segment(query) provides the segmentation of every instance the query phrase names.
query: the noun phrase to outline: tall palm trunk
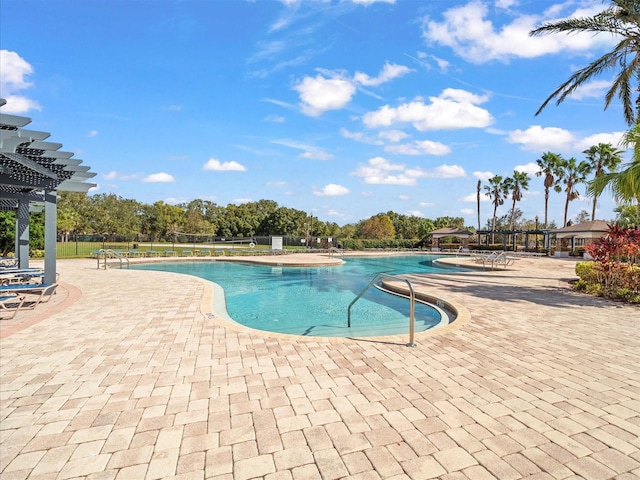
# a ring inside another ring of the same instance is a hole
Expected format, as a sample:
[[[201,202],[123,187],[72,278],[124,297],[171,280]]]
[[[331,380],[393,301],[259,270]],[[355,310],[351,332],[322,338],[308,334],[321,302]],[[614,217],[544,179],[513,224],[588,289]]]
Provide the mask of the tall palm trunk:
[[[549,192],[549,187],[545,187],[545,195],[544,216],[544,228],[547,229],[548,221],[548,212]]]

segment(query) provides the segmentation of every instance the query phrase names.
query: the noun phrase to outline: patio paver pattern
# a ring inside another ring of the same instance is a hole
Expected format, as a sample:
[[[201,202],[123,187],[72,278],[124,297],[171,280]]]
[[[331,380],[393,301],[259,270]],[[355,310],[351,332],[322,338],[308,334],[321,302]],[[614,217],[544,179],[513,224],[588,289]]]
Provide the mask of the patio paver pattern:
[[[640,479],[640,308],[573,293],[564,282],[574,276],[574,261],[544,258],[524,259],[505,271],[410,277],[419,287],[468,309],[472,319],[456,328],[416,335],[417,347],[406,347],[404,338],[330,341],[277,336],[227,326],[207,310],[211,289],[208,283],[190,276],[160,272],[95,268],[95,260],[58,261],[62,288],[51,304],[0,323],[0,475],[1,479],[217,479],[221,480],[444,479]]]

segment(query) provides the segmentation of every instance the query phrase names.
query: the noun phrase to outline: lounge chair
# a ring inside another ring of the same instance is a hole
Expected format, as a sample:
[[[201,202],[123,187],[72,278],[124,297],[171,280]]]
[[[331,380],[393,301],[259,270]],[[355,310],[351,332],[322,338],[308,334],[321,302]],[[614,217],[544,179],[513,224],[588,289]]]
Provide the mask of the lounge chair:
[[[4,294],[0,294],[0,310],[3,312],[9,312],[10,316],[5,319],[12,319],[16,314],[22,307],[24,303],[26,297],[24,295],[10,294],[6,294],[2,293]]]
[[[203,249],[198,252],[199,256],[211,256],[211,250],[209,249]]]
[[[30,306],[25,306],[23,302],[23,308],[35,308],[36,305],[40,303],[44,303],[48,302],[55,291],[57,287],[58,283],[51,283],[49,284],[17,284],[0,286],[0,296],[13,295],[32,295],[38,298],[37,299],[27,304]]]
[[[182,250],[182,256],[193,256],[193,251],[188,249],[186,250]]]

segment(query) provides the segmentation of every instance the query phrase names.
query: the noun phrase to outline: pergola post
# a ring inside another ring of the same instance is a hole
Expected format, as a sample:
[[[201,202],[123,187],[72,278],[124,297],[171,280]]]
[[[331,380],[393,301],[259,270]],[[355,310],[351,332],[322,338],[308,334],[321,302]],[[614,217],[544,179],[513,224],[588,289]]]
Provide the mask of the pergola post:
[[[45,192],[45,198],[44,202],[45,208],[45,225],[44,236],[45,256],[44,283],[56,283],[56,261],[57,219],[57,195],[55,191],[53,192]]]
[[[16,243],[15,252],[18,259],[18,264],[19,268],[28,268],[29,264],[29,213],[30,203],[28,199],[20,199],[18,202],[18,208],[16,214]]]

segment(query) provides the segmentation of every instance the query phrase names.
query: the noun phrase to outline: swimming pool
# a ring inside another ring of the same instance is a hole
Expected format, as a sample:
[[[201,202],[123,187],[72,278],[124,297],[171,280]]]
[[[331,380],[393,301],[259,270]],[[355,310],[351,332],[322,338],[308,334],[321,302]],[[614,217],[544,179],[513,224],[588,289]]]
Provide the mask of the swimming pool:
[[[409,303],[406,299],[371,288],[353,305],[351,312],[351,327],[347,328],[347,310],[349,305],[377,273],[397,274],[442,272],[446,270],[432,263],[439,256],[429,255],[347,257],[343,265],[320,267],[285,267],[221,261],[142,264],[131,268],[166,271],[194,275],[218,284],[224,289],[227,313],[234,321],[251,328],[274,332],[298,335],[332,337],[365,337],[404,334],[408,333]],[[448,320],[447,315],[437,308],[417,302],[415,306],[415,332],[424,331]],[[448,267],[446,271],[462,271]]]

